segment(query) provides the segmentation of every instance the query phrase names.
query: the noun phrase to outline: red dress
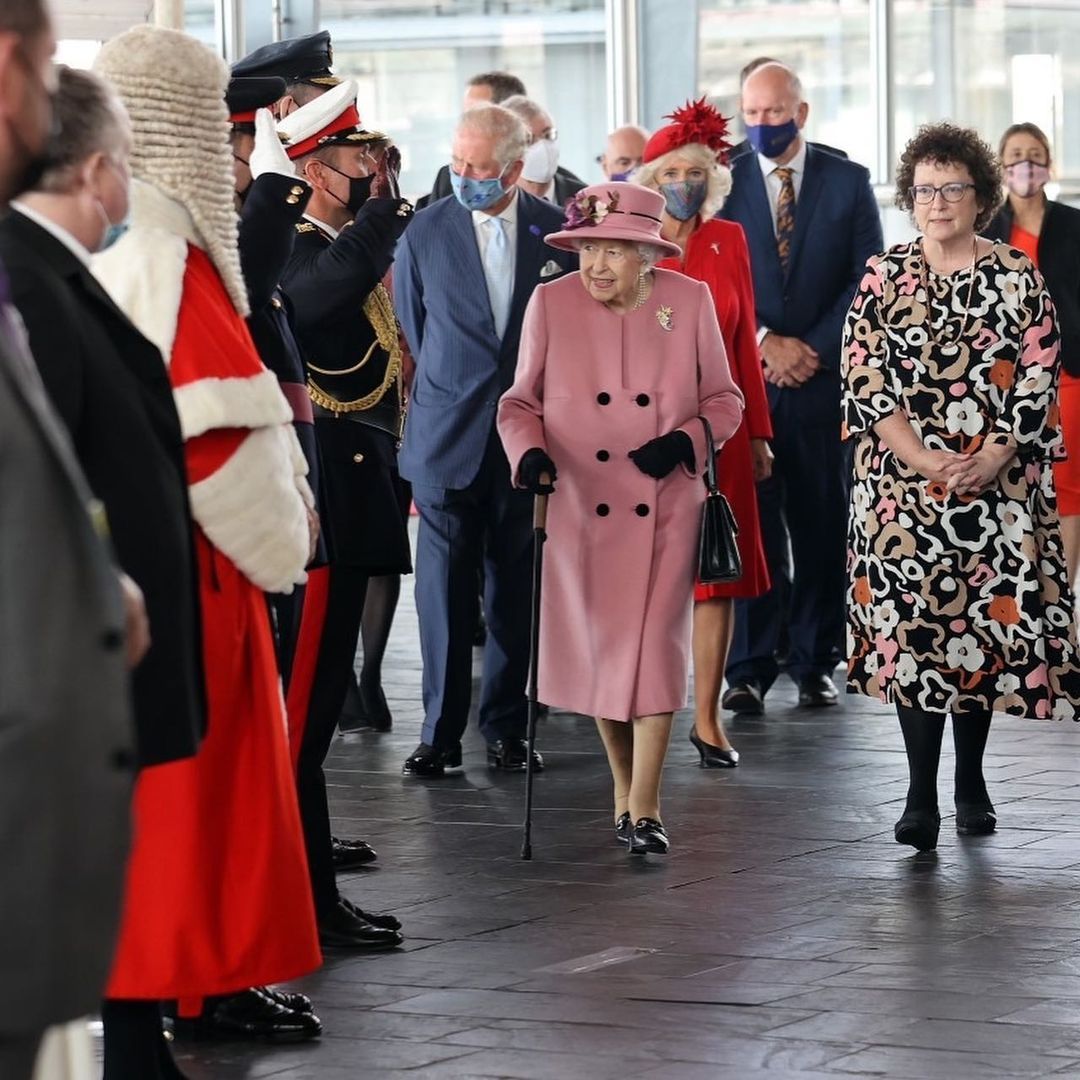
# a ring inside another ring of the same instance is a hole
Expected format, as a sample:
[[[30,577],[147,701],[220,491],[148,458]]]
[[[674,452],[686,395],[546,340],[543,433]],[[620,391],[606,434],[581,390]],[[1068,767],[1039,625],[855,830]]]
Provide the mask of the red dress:
[[[264,593],[199,526],[195,534],[208,705],[208,733],[196,757],[143,770],[137,780],[133,804],[134,830],[121,931],[106,997],[124,999],[195,999],[300,976],[317,968],[321,961],[279,680]],[[193,490],[217,476],[235,491],[245,491],[242,447],[255,431],[270,429],[275,401],[261,397],[268,380],[247,333],[207,255],[194,247],[189,250],[169,370],[184,429],[188,484]],[[222,397],[221,378],[234,387],[241,381],[250,386],[241,405],[250,427],[237,418],[236,399]],[[270,511],[275,506],[265,484],[261,494]],[[190,432],[200,406],[203,410],[197,433]],[[248,491],[248,506],[258,504]]]
[[[749,254],[743,230],[737,223],[714,219],[699,224],[688,241],[684,259],[670,258],[656,264],[663,268],[676,270],[705,283],[712,294],[733,379],[745,397],[744,421],[719,454],[719,486],[730,504],[739,527],[738,544],[744,573],[736,583],[715,585],[696,585],[695,601],[725,597],[753,598],[765,594],[771,585],[762,539],[752,464],[750,439],[773,437],[756,334],[756,320]]]

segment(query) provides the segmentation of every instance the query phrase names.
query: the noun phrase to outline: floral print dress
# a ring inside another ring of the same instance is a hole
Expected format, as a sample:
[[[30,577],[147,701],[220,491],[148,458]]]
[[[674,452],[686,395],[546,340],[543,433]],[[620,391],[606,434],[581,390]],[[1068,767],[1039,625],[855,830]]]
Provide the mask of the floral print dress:
[[[1056,403],[1059,337],[1054,310],[1039,273],[1021,252],[999,243],[966,270],[943,276],[928,270],[918,240],[871,258],[846,320],[842,361],[844,436],[854,441],[854,470],[848,547],[848,690],[929,712],[993,711],[1028,717],[1078,718],[1080,682],[1072,595],[1067,578],[1050,463],[1062,455]],[[971,453],[987,440],[1017,446],[1017,453],[990,488],[978,495],[957,495],[902,464],[873,433],[873,425],[900,409],[929,449]]]

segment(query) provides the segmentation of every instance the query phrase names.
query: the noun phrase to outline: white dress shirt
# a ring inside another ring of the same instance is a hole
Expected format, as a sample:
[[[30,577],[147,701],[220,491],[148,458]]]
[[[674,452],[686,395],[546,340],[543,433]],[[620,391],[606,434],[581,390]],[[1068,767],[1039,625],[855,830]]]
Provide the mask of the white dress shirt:
[[[57,239],[75,255],[85,266],[89,267],[91,254],[75,236],[61,226],[52,221],[21,201],[16,199],[10,204],[11,208],[21,213]]]

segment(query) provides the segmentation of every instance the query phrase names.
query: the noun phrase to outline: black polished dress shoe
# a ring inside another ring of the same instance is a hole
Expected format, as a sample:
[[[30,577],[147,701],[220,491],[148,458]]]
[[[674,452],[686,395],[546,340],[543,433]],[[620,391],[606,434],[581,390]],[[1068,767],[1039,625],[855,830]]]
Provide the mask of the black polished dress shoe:
[[[700,767],[705,768],[729,768],[736,767],[739,762],[739,753],[733,748],[726,750],[706,742],[698,737],[695,730],[691,729],[689,736],[690,741],[700,755]]]
[[[762,715],[764,711],[764,694],[759,683],[753,680],[746,680],[730,685],[721,697],[721,706],[738,715]]]
[[[350,909],[356,916],[371,924],[382,928],[396,931],[401,929],[401,923],[396,917],[389,913],[383,912],[375,913],[365,911],[348,899],[341,897],[340,902]]]
[[[314,1013],[313,1001],[304,993],[284,991],[272,986],[261,986],[255,988],[272,1000],[294,1012],[310,1014]]]
[[[358,688],[359,694],[359,706],[357,718],[357,722],[360,728],[382,733],[392,731],[392,717],[382,687],[366,688],[364,684],[360,683]]]
[[[964,836],[980,836],[992,834],[996,829],[996,814],[992,805],[988,803],[976,804],[968,804],[957,802],[956,807],[956,815],[955,822],[957,834]]]
[[[527,759],[527,747],[526,740],[513,736],[500,739],[493,743],[489,743],[487,749],[487,759],[489,768],[501,769],[505,771],[520,772],[526,771]],[[542,756],[534,749],[533,754],[533,772],[543,771],[544,766]]]
[[[321,1021],[314,1014],[295,1011],[284,1006],[265,993],[262,988],[252,988],[233,995],[214,999],[202,1016],[195,1020],[176,1018],[173,1029],[177,1037],[211,1038],[235,1040],[242,1039],[282,1043],[307,1041],[318,1037],[322,1029]]]
[[[641,817],[635,824],[629,842],[629,853],[636,855],[640,855],[648,853],[667,854],[669,849],[669,839],[661,822],[653,818]]]
[[[402,769],[403,775],[426,777],[441,777],[452,771],[460,771],[462,767],[462,755],[460,745],[451,750],[443,750],[422,742],[404,763]]]
[[[333,864],[335,871],[348,871],[371,863],[377,859],[377,853],[369,844],[360,840],[345,840],[334,837],[331,838]]]
[[[624,811],[617,820],[615,826],[615,834],[616,842],[621,845],[625,845],[629,843],[633,832],[632,822],[628,811]]]
[[[799,684],[799,705],[805,707],[824,707],[838,704],[838,691],[831,678],[826,673],[806,677]]]
[[[318,920],[319,942],[325,948],[346,948],[358,951],[378,951],[396,948],[402,944],[403,938],[399,931],[377,926],[358,916],[349,905],[340,901],[330,914]]]
[[[905,811],[894,827],[894,836],[897,843],[914,847],[921,852],[936,849],[940,826],[940,815],[937,811],[909,809]]]

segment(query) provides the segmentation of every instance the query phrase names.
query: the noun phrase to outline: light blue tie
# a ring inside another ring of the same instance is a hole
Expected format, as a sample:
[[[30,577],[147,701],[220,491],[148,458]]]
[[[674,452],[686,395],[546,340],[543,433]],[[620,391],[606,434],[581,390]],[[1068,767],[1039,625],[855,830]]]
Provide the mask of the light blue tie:
[[[510,250],[505,220],[497,216],[491,216],[485,223],[488,233],[484,262],[485,275],[496,334],[499,339],[503,337],[509,317],[513,285],[513,268],[510,257]]]

